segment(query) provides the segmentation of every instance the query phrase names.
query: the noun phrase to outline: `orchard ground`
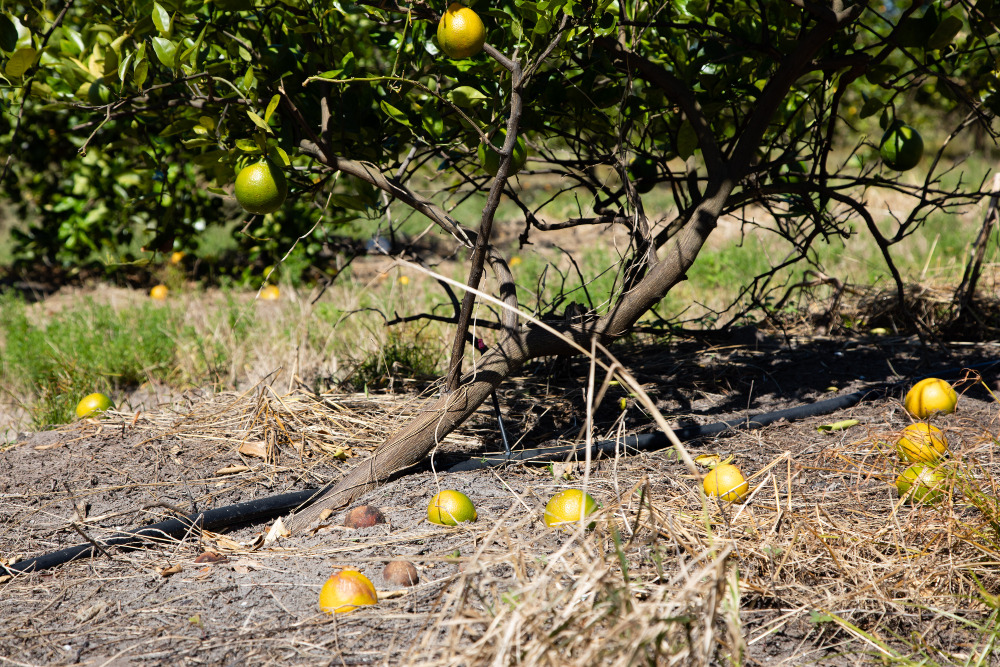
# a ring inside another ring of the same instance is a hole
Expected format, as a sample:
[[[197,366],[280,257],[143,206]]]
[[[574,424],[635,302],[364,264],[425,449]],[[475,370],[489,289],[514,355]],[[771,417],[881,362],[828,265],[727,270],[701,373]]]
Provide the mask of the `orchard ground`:
[[[0,611],[5,616],[0,655],[9,664],[216,664],[625,665],[642,659],[659,664],[868,664],[882,656],[897,664],[996,664],[1000,589],[997,484],[998,372],[995,367],[963,385],[957,412],[933,421],[946,432],[962,482],[949,502],[917,507],[901,504],[891,482],[903,468],[894,451],[895,436],[910,421],[901,406],[903,385],[836,413],[686,444],[689,453],[731,455],[751,480],[752,496],[745,504],[703,502],[698,483],[673,449],[574,463],[448,473],[450,464],[500,447],[495,422],[487,409],[441,445],[428,465],[386,484],[357,502],[379,506],[389,523],[359,530],[342,528],[344,511],[333,515],[318,531],[262,542],[271,524],[244,525],[218,533],[201,532],[2,581]],[[79,530],[95,540],[166,518],[325,483],[357,463],[426,398],[411,394],[349,394],[286,390],[287,379],[278,375],[239,393],[190,392],[164,405],[23,435],[0,454],[0,553],[8,563],[82,542]],[[707,423],[821,400],[943,368],[961,368],[1000,358],[1000,346],[987,343],[928,348],[907,337],[790,337],[750,330],[737,339],[626,346],[616,350],[664,414],[677,423]],[[553,361],[547,374],[520,377],[500,391],[508,426],[519,448],[579,437],[588,415],[582,391],[589,364],[584,360]],[[378,606],[332,617],[317,611],[318,591],[329,574],[341,566],[361,569],[385,596]],[[545,502],[559,489],[585,486],[602,507],[594,531],[583,533],[548,529],[541,521]],[[614,385],[595,414],[595,439],[653,430],[647,410]],[[427,501],[443,487],[464,491],[477,505],[478,522],[449,529],[426,522]],[[403,591],[381,579],[383,564],[399,557],[416,564],[421,583]],[[843,431],[819,432],[817,426],[850,419],[860,423]],[[196,562],[206,550],[223,554],[222,562]]]

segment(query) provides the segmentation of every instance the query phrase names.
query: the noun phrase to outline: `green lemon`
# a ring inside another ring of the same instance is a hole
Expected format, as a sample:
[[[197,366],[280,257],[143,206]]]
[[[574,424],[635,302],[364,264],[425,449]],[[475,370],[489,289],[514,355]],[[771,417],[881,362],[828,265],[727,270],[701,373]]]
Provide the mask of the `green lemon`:
[[[267,214],[278,210],[284,202],[287,195],[287,182],[282,169],[269,159],[264,158],[243,168],[237,176],[235,186],[235,196],[242,207],[248,212],[254,214]]]
[[[496,176],[499,169],[500,157],[498,150],[494,148],[498,143],[501,148],[506,138],[506,131],[501,129],[494,136],[492,140],[493,145],[487,148],[486,144],[480,144],[478,153],[482,167],[490,176]],[[527,159],[527,147],[523,137],[518,136],[512,152],[511,164],[509,170],[508,177],[512,177],[522,169]]]
[[[880,154],[883,161],[890,168],[901,172],[914,168],[922,158],[924,150],[924,144],[921,136],[914,128],[897,121],[885,132],[880,143]]]

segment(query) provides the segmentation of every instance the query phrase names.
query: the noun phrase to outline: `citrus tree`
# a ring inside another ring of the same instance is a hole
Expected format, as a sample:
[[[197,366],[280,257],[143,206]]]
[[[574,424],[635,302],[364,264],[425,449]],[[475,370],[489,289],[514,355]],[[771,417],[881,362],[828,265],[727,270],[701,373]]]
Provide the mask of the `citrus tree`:
[[[994,145],[1000,8],[993,0],[921,2],[634,0],[509,0],[463,6],[389,0],[318,4],[301,0],[119,1],[65,0],[59,3],[6,3],[1,21],[4,189],[34,225],[18,238],[22,253],[59,262],[145,232],[150,248],[168,249],[209,225],[244,217],[243,236],[258,248],[266,242],[316,249],[344,221],[377,220],[402,209],[430,220],[443,240],[468,251],[467,289],[456,307],[449,370],[442,395],[332,489],[320,507],[345,504],[381,479],[421,460],[439,440],[469,416],[504,379],[534,357],[577,353],[621,338],[681,280],[724,215],[756,225],[746,210],[767,210],[774,222],[765,230],[788,241],[789,252],[745,289],[759,295],[779,269],[812,260],[814,244],[858,233],[870,234],[888,263],[901,296],[904,284],[892,261],[892,246],[918,231],[930,213],[954,213],[987,195],[985,185],[950,173],[961,153]],[[596,225],[625,234],[611,290],[531,320],[518,315],[519,295],[507,257],[491,243],[495,211],[504,196],[521,210],[520,243],[533,243],[550,231]],[[497,319],[493,344],[471,362],[464,353],[473,309],[487,268],[493,275]],[[547,202],[529,203],[515,183],[540,174],[557,187]],[[888,195],[907,203],[881,226],[867,202]],[[453,218],[454,204],[479,192],[485,197],[479,219]],[[576,214],[555,220],[541,213],[542,205],[563,199]],[[647,210],[644,194],[670,193],[671,210]],[[935,144],[922,142],[919,123],[933,123]]]

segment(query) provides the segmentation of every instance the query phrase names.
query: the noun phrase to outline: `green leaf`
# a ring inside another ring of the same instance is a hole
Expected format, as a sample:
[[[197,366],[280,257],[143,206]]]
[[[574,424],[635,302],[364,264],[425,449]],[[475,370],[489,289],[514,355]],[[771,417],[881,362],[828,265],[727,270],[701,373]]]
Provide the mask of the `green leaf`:
[[[165,38],[155,36],[152,37],[153,49],[159,61],[165,66],[173,69],[177,45]]]
[[[245,90],[250,90],[254,84],[255,80],[254,72],[252,67],[249,67],[243,78],[243,82]]]
[[[879,112],[883,107],[883,103],[877,98],[871,97],[866,99],[858,115],[862,118],[867,118]]]
[[[693,155],[698,145],[698,138],[693,126],[689,121],[685,120],[679,128],[676,149],[679,157],[685,160]]]
[[[899,68],[895,65],[883,65],[870,66],[865,72],[865,76],[868,81],[873,84],[878,85],[883,83],[898,72]]]
[[[142,89],[148,75],[149,61],[144,58],[136,63],[134,74],[134,82],[137,88]]]
[[[11,52],[16,49],[18,35],[17,30],[12,21],[4,14],[0,14],[0,50]]]
[[[286,167],[290,167],[291,163],[286,152],[277,145],[268,146],[268,157],[274,162],[282,165]]]
[[[253,111],[247,110],[247,114],[254,123],[256,125],[261,129],[269,133],[273,134],[273,132],[266,121]]]
[[[400,110],[383,100],[380,103],[380,107],[384,113],[385,113],[393,120],[407,127],[411,127],[411,124],[407,116]]]
[[[272,114],[279,104],[281,99],[280,94],[275,94],[271,99],[266,109],[264,117],[264,121],[269,121]]]
[[[925,48],[929,50],[938,50],[943,49],[950,45],[954,39],[963,28],[963,21],[959,18],[953,15],[947,15],[937,27],[928,40]]]
[[[129,66],[135,54],[134,52],[128,54],[125,58],[120,61],[118,68],[118,74],[119,80],[123,83],[125,82]]]
[[[236,145],[238,149],[245,153],[255,154],[262,152],[256,141],[247,139],[236,139]]]
[[[470,86],[462,86],[452,90],[447,97],[457,106],[464,108],[471,108],[478,105],[488,97],[478,90]]]
[[[171,29],[171,19],[169,14],[159,3],[154,1],[152,12],[152,20],[158,31],[165,36],[169,36]]]
[[[820,432],[829,432],[845,430],[848,428],[858,425],[861,421],[854,419],[849,419],[818,426],[817,429]]]
[[[29,47],[17,50],[10,58],[5,67],[5,72],[9,77],[16,78],[20,78],[33,64],[37,55],[37,50]]]

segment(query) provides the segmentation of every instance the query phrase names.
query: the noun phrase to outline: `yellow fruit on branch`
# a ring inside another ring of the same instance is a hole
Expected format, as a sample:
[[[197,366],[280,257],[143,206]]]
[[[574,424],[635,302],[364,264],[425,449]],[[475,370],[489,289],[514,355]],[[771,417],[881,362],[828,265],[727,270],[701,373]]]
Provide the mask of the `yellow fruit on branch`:
[[[430,522],[441,525],[454,526],[467,521],[476,521],[478,516],[472,501],[463,493],[456,490],[443,490],[434,496],[430,501],[427,512],[427,517]]]
[[[237,176],[235,184],[235,196],[242,207],[249,213],[262,215],[272,213],[281,207],[287,197],[287,181],[282,169],[269,159],[263,158],[243,168]]]
[[[448,8],[439,21],[437,32],[438,42],[442,49],[450,58],[457,59],[467,58],[478,54],[482,49],[486,40],[486,32],[484,24],[478,15],[472,10],[458,2],[450,3]]]
[[[939,428],[923,423],[916,423],[908,426],[904,429],[896,445],[897,451],[902,459],[909,462],[934,462],[941,458],[948,450],[948,442]]]
[[[93,393],[84,397],[78,404],[76,408],[76,415],[80,418],[94,416],[114,407],[113,403],[109,397],[102,393]]]
[[[588,494],[579,489],[566,489],[555,494],[546,504],[543,516],[544,523],[548,526],[556,526],[578,522],[592,513],[597,509],[597,502]]]
[[[724,500],[732,502],[741,502],[749,493],[749,486],[739,468],[731,464],[720,464],[710,471],[703,480],[703,487],[706,494],[710,496],[717,496]]]
[[[947,481],[944,475],[938,470],[922,463],[916,463],[908,468],[896,478],[896,487],[901,497],[912,503],[934,503],[940,501],[947,490]]]
[[[959,397],[949,383],[937,378],[926,378],[916,383],[907,393],[904,402],[904,407],[914,416],[920,419],[925,419],[937,413],[948,414],[954,412]]]
[[[354,610],[358,607],[378,604],[377,592],[371,581],[359,571],[351,569],[344,569],[332,575],[325,583],[321,589],[319,599],[319,609],[327,613],[346,613]]]

